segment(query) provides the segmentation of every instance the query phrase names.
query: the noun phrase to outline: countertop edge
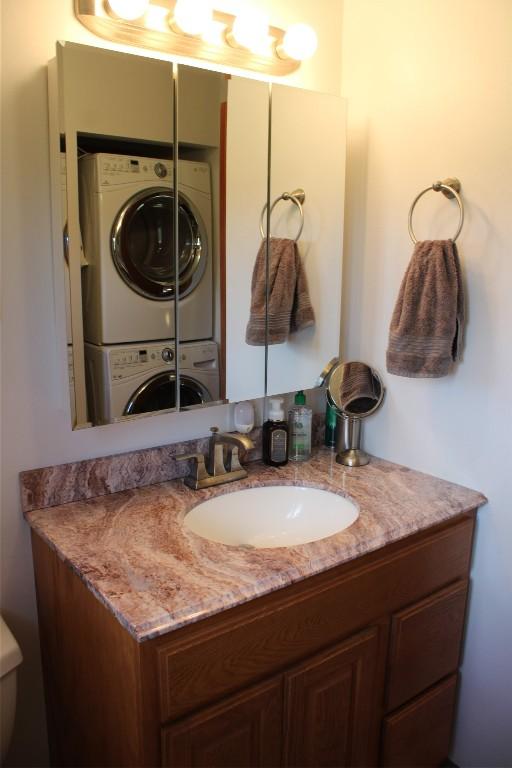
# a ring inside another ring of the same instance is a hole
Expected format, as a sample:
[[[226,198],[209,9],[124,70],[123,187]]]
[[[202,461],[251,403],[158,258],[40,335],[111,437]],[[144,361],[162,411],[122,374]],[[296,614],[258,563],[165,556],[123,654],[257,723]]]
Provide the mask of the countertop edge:
[[[421,533],[441,525],[460,516],[476,511],[489,500],[478,491],[473,491],[475,495],[475,503],[468,504],[455,511],[446,514],[443,519],[418,525],[414,523],[404,526],[403,522],[395,528],[387,531],[386,535],[377,536],[364,552],[351,551],[337,561],[325,562],[313,565],[309,573],[285,571],[281,572],[282,579],[280,583],[261,584],[256,594],[245,594],[241,592],[228,606],[222,603],[221,597],[212,600],[201,609],[190,615],[191,610],[189,606],[181,612],[159,617],[143,629],[127,620],[113,605],[110,601],[81,570],[37,524],[31,520],[31,514],[37,510],[26,512],[24,516],[32,530],[44,541],[57,556],[80,580],[95,597],[126,630],[137,643],[142,643],[175,631],[246,603],[346,564],[403,540],[417,533]],[[166,481],[164,485],[181,482],[177,479],[172,481]]]

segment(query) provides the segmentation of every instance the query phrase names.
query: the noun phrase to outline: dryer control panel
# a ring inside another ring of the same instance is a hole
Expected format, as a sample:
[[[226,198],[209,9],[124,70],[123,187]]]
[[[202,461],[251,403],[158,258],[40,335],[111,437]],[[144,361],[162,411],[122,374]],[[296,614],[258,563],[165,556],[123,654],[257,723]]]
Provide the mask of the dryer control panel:
[[[98,153],[84,156],[80,159],[81,172],[86,180],[86,185],[97,191],[128,184],[138,184],[152,186],[173,186],[173,162],[170,160],[137,156],[116,155],[104,153]],[[190,187],[207,195],[211,195],[211,188],[210,169],[208,163],[183,160],[178,160],[179,186]]]
[[[117,155],[98,154],[96,158],[97,162],[97,173],[100,186],[107,186],[136,181],[142,181],[157,182],[165,180],[172,181],[173,169],[173,163],[170,161],[148,158]]]

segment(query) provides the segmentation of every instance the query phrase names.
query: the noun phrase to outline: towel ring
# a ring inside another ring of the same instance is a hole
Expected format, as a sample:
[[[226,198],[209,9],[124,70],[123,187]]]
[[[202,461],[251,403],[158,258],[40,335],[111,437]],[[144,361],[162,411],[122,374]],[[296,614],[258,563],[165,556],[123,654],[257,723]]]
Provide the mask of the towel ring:
[[[459,194],[461,187],[460,181],[455,178],[451,178],[435,182],[430,186],[420,192],[414,200],[409,211],[408,224],[408,229],[410,237],[414,244],[418,242],[413,229],[412,222],[413,211],[420,198],[429,191],[433,190],[437,192],[441,190],[447,198],[456,198],[459,208],[460,216],[459,225],[455,234],[452,239],[454,243],[460,234],[463,226],[464,218],[464,208],[462,200]]]
[[[299,188],[290,193],[285,192],[277,198],[275,199],[270,208],[270,217],[277,204],[282,200],[286,201],[290,200],[298,208],[300,216],[300,224],[298,232],[293,242],[298,242],[302,232],[304,224],[304,214],[302,205],[305,201],[305,194],[304,190]],[[262,239],[265,239],[264,222],[265,215],[267,208],[267,202],[263,207],[260,219],[260,230]],[[269,237],[272,237],[271,233],[269,231]]]

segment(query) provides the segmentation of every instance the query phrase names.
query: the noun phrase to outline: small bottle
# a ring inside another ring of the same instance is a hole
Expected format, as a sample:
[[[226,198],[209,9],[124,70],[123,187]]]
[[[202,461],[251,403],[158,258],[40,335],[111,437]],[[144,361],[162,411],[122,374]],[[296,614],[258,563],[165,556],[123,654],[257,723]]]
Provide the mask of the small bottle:
[[[263,439],[262,450],[263,461],[268,465],[279,467],[288,463],[288,426],[284,418],[284,411],[282,406],[283,398],[269,398],[269,404],[268,418],[263,425],[262,441]]]
[[[236,431],[242,434],[247,434],[254,428],[254,408],[252,402],[248,401],[244,402],[236,403],[234,410],[234,425]]]
[[[332,448],[336,446],[337,410],[327,401],[325,416],[325,435],[324,442],[325,446]]]
[[[289,426],[290,438],[289,459],[292,461],[304,461],[310,458],[311,452],[312,409],[305,405],[306,401],[304,392],[301,390],[295,395],[295,404],[289,411]]]

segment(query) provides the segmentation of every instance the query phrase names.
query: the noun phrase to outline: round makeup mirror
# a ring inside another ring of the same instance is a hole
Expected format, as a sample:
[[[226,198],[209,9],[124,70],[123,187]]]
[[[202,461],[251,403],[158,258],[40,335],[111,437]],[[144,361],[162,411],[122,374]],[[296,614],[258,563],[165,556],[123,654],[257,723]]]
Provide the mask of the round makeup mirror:
[[[369,461],[369,456],[361,448],[362,420],[373,413],[381,406],[384,396],[385,389],[377,371],[366,364],[358,361],[351,362],[340,362],[333,366],[328,376],[327,391],[328,402],[333,406],[339,415],[338,424],[337,451],[336,462],[348,466],[365,466]]]

